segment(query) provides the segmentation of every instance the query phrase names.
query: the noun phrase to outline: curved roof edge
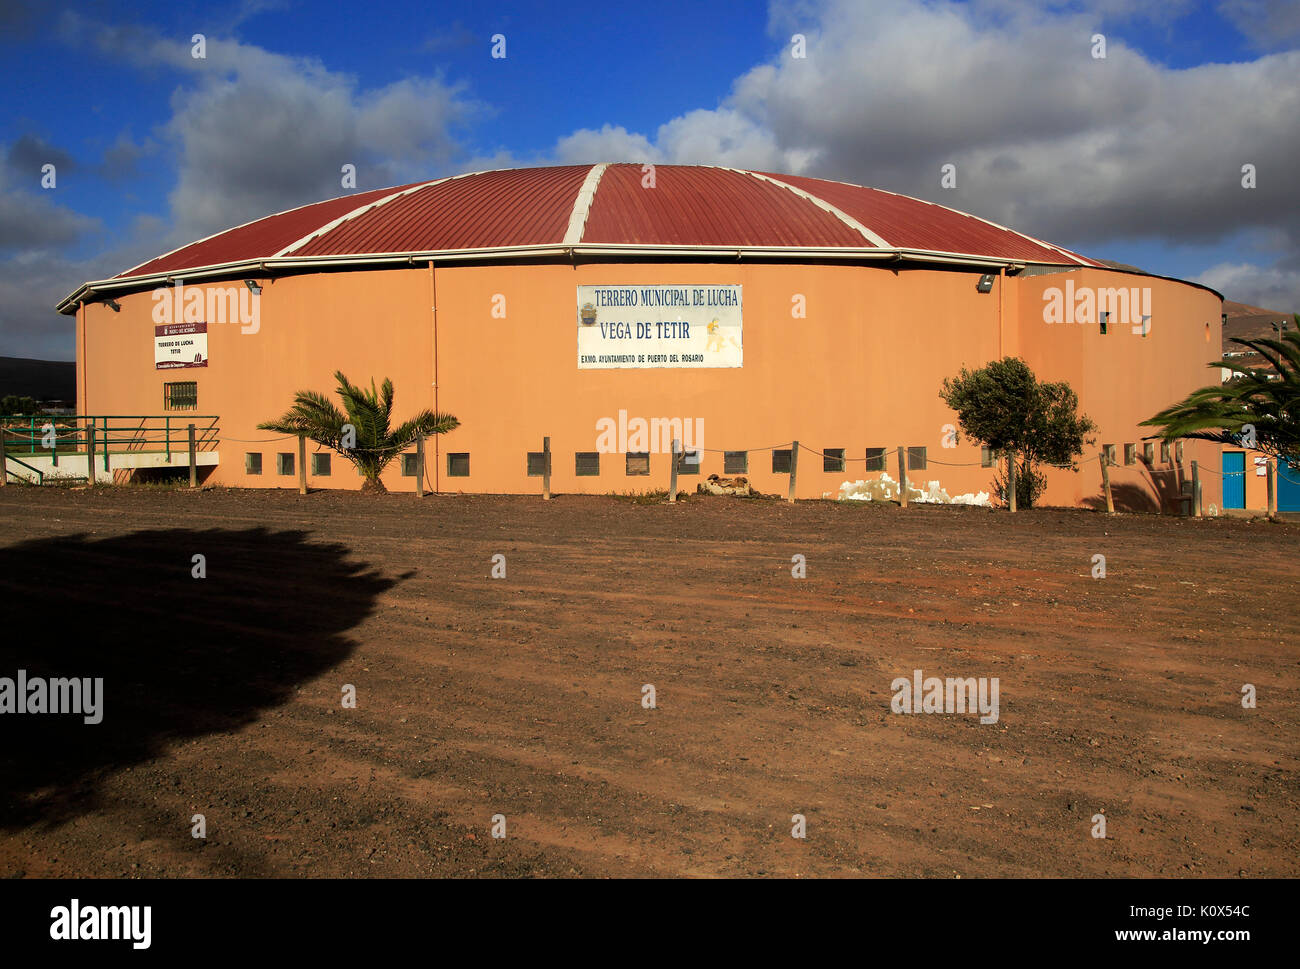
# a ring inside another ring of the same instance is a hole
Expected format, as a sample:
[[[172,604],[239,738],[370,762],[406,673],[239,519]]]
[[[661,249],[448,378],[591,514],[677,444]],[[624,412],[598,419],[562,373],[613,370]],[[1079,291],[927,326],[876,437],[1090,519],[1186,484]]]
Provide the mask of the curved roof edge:
[[[441,262],[595,259],[637,257],[699,261],[752,259],[947,264],[1015,272],[1032,265],[1065,270],[1087,268],[1126,272],[1065,248],[941,204],[845,182],[717,166],[661,165],[653,202],[648,202],[640,166],[626,162],[470,172],[308,203],[215,233],[143,262],[110,279],[87,282],[57,303],[58,313],[73,314],[78,304],[109,292],[129,292],[183,279],[202,280],[248,273],[272,275],[325,269]],[[1139,275],[1172,280],[1220,293],[1202,284],[1137,271]]]
[[[88,281],[60,301],[55,308],[61,315],[74,315],[79,304],[118,292],[141,291],[185,280],[198,281],[224,278],[245,274],[269,277],[310,272],[314,269],[377,268],[449,263],[537,260],[545,262],[572,262],[579,257],[682,257],[684,261],[717,262],[805,260],[895,264],[902,263],[963,266],[972,269],[1007,270],[1013,275],[1030,265],[1048,266],[1060,272],[1092,270],[1161,279],[1206,290],[1223,301],[1223,294],[1200,282],[1141,271],[1090,265],[1041,263],[1012,259],[924,250],[865,248],[649,246],[606,244],[491,247],[477,250],[448,250],[417,253],[386,253],[345,256],[277,257],[229,262],[166,273]]]

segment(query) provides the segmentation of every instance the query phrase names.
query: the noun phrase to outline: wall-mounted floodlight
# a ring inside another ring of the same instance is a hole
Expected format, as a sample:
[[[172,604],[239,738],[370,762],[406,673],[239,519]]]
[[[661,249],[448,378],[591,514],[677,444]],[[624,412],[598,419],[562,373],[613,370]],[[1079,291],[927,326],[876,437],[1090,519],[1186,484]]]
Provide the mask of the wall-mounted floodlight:
[[[254,280],[247,279],[243,281],[250,291],[255,295],[259,295],[263,289],[260,284]]]
[[[977,291],[984,294],[990,293],[997,275],[989,273],[981,276],[977,284]]]
[[[116,301],[110,298],[106,298],[104,303],[115,312],[120,312],[121,308],[120,304]]]

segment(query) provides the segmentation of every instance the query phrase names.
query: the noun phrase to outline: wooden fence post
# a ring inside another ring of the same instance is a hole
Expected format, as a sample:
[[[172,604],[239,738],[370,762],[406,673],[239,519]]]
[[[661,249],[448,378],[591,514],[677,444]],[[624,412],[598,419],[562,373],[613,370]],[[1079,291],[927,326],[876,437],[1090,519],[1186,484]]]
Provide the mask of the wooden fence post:
[[[196,425],[192,423],[187,425],[188,443],[189,473],[189,487],[193,488],[197,487],[197,465],[196,434]]]
[[[907,471],[905,449],[903,446],[898,446],[897,450],[899,474],[899,483],[900,505],[903,509],[908,507],[908,488],[909,488]]]
[[[1107,452],[1104,445],[1100,455],[1100,461],[1103,483],[1103,487],[1107,514],[1114,514],[1114,507],[1109,474],[1109,465]]]
[[[87,450],[88,486],[92,488],[95,484],[95,469],[94,465],[95,445],[95,428],[93,419],[87,429]],[[104,445],[107,446],[107,440]]]
[[[797,476],[797,466],[799,451],[799,444],[798,440],[793,440],[791,448],[791,456],[789,474],[788,499],[789,503],[794,503],[796,494]]]
[[[307,495],[306,447],[305,445],[306,439],[305,435],[299,434],[298,439],[298,477],[299,491],[300,495]]]
[[[1202,512],[1201,493],[1201,483],[1199,473],[1199,464],[1197,460],[1191,460],[1192,484],[1192,490],[1193,504],[1192,511],[1193,517],[1201,517]]]
[[[1267,506],[1269,519],[1276,519],[1277,513],[1275,475],[1276,471],[1276,459],[1269,457],[1267,460],[1266,484],[1267,482]]]
[[[1015,513],[1018,509],[1018,499],[1016,477],[1016,453],[1014,450],[1009,453],[1008,460],[1008,508],[1011,513]]]
[[[550,437],[546,436],[543,440],[543,499],[548,501],[552,497],[551,492],[551,456]]]
[[[678,475],[679,449],[679,443],[678,439],[673,439],[671,446],[670,486],[668,500],[671,504],[676,502]]]
[[[417,468],[416,497],[419,498],[424,498],[425,460],[425,439],[423,433],[418,433],[416,440]]]

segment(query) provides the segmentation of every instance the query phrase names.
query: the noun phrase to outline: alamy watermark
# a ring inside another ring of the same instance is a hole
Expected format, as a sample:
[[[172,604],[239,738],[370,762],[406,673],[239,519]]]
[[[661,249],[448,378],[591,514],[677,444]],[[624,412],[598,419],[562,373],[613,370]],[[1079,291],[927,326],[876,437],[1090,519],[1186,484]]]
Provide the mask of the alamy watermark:
[[[103,718],[103,678],[28,677],[25,670],[19,669],[15,678],[0,677],[0,714],[80,714],[86,724],[99,724]]]
[[[154,304],[152,318],[155,323],[162,325],[182,323],[239,323],[243,334],[256,334],[260,329],[260,292],[255,292],[247,285],[186,287],[181,279],[172,286],[157,287],[152,293]]]
[[[703,445],[703,418],[679,418],[659,417],[648,419],[640,417],[629,418],[626,409],[619,409],[617,418],[603,417],[597,420],[595,426],[597,433],[596,450],[600,453],[656,453],[671,454],[673,441],[681,442],[679,446],[684,451],[699,450]]]
[[[135,950],[149,949],[151,942],[152,906],[84,906],[74,897],[67,906],[57,906],[51,909],[50,939],[58,941],[130,941]]]
[[[1043,293],[1043,320],[1047,323],[1065,323],[1094,324],[1104,321],[1115,326],[1130,325],[1134,334],[1145,335],[1150,329],[1152,299],[1150,287],[1076,287],[1072,279],[1063,287],[1047,287]]]
[[[900,676],[891,681],[891,690],[895,692],[890,704],[892,712],[901,714],[926,713],[954,714],[959,713],[981,713],[979,722],[986,725],[997,723],[999,719],[999,678],[954,678],[924,677],[921,669],[915,669],[911,678]]]

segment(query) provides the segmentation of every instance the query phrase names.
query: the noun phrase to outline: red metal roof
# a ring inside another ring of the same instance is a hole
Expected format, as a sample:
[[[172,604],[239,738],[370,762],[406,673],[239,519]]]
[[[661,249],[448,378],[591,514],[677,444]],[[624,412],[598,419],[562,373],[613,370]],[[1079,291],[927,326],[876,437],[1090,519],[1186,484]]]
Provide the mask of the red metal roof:
[[[438,182],[377,207],[296,249],[292,255],[303,256],[390,252],[416,252],[562,243],[578,191],[591,167],[585,166],[506,170],[467,175]]]
[[[1038,262],[1058,263],[1071,261],[1060,251],[1029,239],[1013,231],[945,207],[909,197],[860,186],[805,177],[772,174],[777,178],[819,197],[865,225],[886,240],[891,247],[953,253],[976,254]]]
[[[870,188],[799,176],[756,173],[705,166],[655,165],[653,187],[644,187],[642,165],[614,164],[606,166],[569,166],[484,172],[368,192],[308,205],[219,233],[123,273],[120,279],[252,261],[342,259],[388,254],[422,254],[530,246],[751,247],[774,249],[880,248],[948,253],[980,259],[1095,265],[1093,261],[943,206]]]
[[[794,192],[748,174],[719,168],[682,166],[655,166],[653,187],[642,187],[646,177],[640,165],[611,164],[599,182],[582,239],[583,244],[613,244],[790,247],[859,247],[870,245],[860,233],[835,216]]]
[[[307,234],[361,206],[400,191],[401,187],[376,190],[316,203],[260,219],[188,245],[121,274],[122,277],[176,272],[183,269],[272,257],[285,247]]]

